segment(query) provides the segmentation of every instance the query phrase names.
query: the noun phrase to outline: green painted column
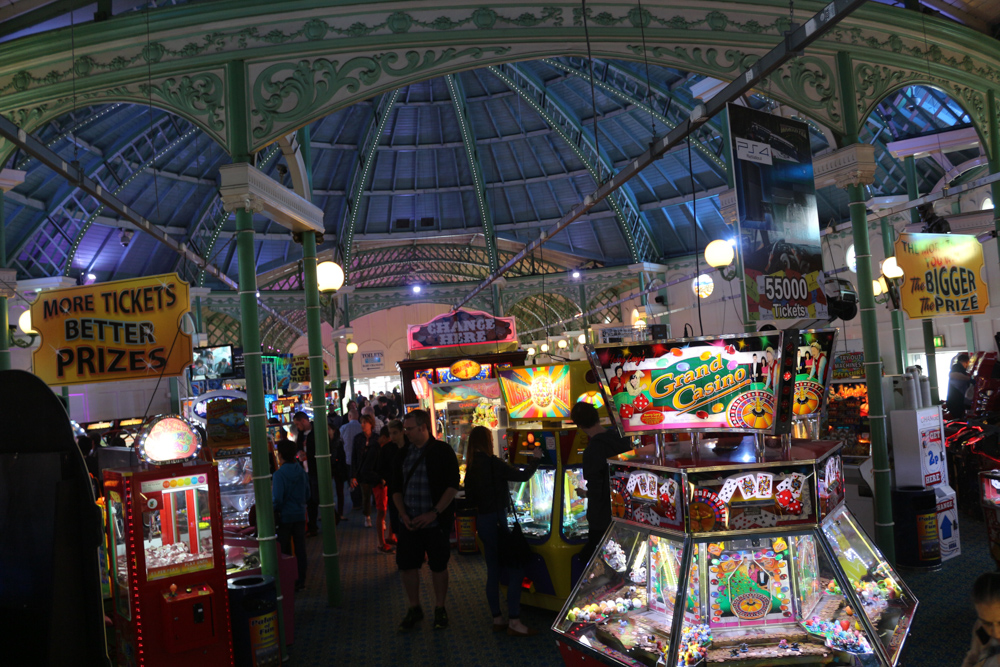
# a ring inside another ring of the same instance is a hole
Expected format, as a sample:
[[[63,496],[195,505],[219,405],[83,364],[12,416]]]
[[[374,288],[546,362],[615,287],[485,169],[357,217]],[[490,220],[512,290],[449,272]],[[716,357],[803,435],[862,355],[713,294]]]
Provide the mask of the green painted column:
[[[906,356],[907,346],[905,334],[904,316],[901,310],[893,309],[890,313],[893,336],[893,350],[896,367],[895,374],[902,374],[906,366]],[[893,228],[889,224],[886,216],[880,220],[884,254],[887,258],[895,255],[894,245],[895,237]]]
[[[304,280],[310,374],[317,470],[320,514],[322,523],[323,563],[326,578],[328,605],[339,606],[341,599],[339,565],[339,555],[336,532],[336,508],[334,496],[324,383],[325,383],[321,321],[322,317],[317,277],[317,234],[307,232],[302,235]]]
[[[891,491],[892,479],[888,453],[886,425],[881,378],[881,363],[873,287],[870,243],[863,183],[858,181],[845,185],[848,194],[853,237],[856,253],[859,302],[863,342],[865,376],[869,402],[869,413],[875,500],[875,538],[883,554],[891,563],[895,563],[894,530]],[[852,64],[849,53],[839,52],[836,58],[846,132],[843,138],[844,145],[857,144],[859,127]]]
[[[356,397],[354,379],[353,354],[348,353],[349,396],[352,401]],[[349,298],[346,293],[344,296],[344,318],[346,327],[351,327],[350,304]],[[353,339],[352,337],[348,337],[347,342],[350,343]]]
[[[9,288],[5,285],[0,287],[0,371],[11,369],[11,363],[9,345],[10,332],[9,327],[8,297],[4,295],[4,290]],[[2,189],[0,189],[0,268],[6,268],[6,239],[5,200]]]
[[[989,148],[989,166],[991,175],[1000,173],[1000,103],[994,90],[989,90],[988,96]],[[992,182],[991,187],[991,198],[994,203],[994,226],[1000,239],[1000,182]]]
[[[180,387],[178,377],[171,377],[169,380],[170,408],[171,413],[179,415],[181,414],[181,410]]]
[[[69,386],[63,386],[61,389],[61,397],[65,407],[68,416],[72,417],[70,409],[70,396],[69,392],[70,390]]]
[[[977,350],[977,345],[975,335],[975,328],[971,317],[967,317],[963,319],[966,338],[966,344],[967,350],[970,354],[974,354]]]
[[[933,343],[934,332],[931,318],[924,318],[922,322],[922,331],[927,367],[926,372],[929,379],[932,404],[939,404],[939,398],[938,381],[936,363],[936,349]],[[913,156],[905,156],[904,162],[905,177],[908,197],[911,201],[919,197],[918,183],[915,165],[915,160]],[[916,209],[910,209],[911,222],[920,222],[919,214]]]
[[[261,351],[254,243],[253,211],[244,208],[234,210],[235,215],[241,330],[244,357],[248,411],[247,417],[250,435],[259,548],[262,573],[274,578],[278,593],[279,638],[282,654],[285,655],[284,621],[274,517],[269,459],[271,454],[267,440]],[[250,162],[247,98],[245,64],[239,60],[227,64],[227,112],[233,162]]]

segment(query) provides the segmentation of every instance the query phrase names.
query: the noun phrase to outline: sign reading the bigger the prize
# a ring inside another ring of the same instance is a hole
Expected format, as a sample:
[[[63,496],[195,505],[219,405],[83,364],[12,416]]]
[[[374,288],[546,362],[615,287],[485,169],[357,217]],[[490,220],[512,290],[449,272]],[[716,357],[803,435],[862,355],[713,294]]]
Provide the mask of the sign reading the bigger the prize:
[[[775,395],[779,385],[781,338],[779,331],[747,335],[670,341],[636,345],[599,347],[590,351],[592,363],[599,371],[602,390],[608,398],[609,413],[626,435],[647,431],[734,430],[772,433],[775,419]]]
[[[57,290],[40,293],[31,308],[32,327],[41,334],[41,345],[33,353],[34,373],[48,384],[60,385],[181,375],[191,363],[192,344],[190,335],[181,331],[181,319],[190,309],[189,285],[176,274],[161,275]]]
[[[729,105],[728,110],[738,207],[739,251],[743,261],[746,299],[750,321],[810,318],[823,320],[827,315],[827,299],[824,289],[819,223],[808,125],[804,123],[740,106]]]
[[[496,317],[486,312],[460,310],[436,316],[429,323],[408,326],[408,350],[412,351],[460,346],[517,342],[514,318]]]
[[[974,236],[949,234],[904,234],[895,241],[895,252],[898,265],[904,272],[903,285],[901,292],[902,308],[911,319],[920,319],[941,316],[967,315],[984,313],[989,304],[988,286],[985,277],[982,245]]]

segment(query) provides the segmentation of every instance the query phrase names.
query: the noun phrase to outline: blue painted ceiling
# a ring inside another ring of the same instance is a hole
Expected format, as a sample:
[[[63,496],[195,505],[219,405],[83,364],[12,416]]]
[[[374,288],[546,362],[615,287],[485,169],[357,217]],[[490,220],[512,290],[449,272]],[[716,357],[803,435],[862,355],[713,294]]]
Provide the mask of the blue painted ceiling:
[[[222,229],[208,256],[213,264],[236,278],[234,224],[222,211],[218,196],[218,169],[230,160],[219,146],[188,121],[144,105],[118,104],[82,108],[43,127],[37,136],[68,160],[78,160],[87,172],[138,212],[199,252],[206,252],[217,224]],[[370,182],[366,184],[354,239],[359,246],[397,246],[402,256],[418,243],[474,243],[482,228],[469,165],[447,80],[439,78],[403,87],[378,145]],[[511,249],[535,238],[596,187],[594,177],[573,148],[539,113],[489,68],[459,73],[486,186],[488,206],[498,235]],[[198,273],[150,238],[138,232],[126,246],[120,242],[120,222],[97,210],[94,202],[24,155],[16,153],[6,165],[27,170],[27,181],[7,196],[6,218],[8,258],[22,278],[93,273],[101,281],[178,270],[194,277]],[[689,154],[685,144],[671,151],[626,185],[638,205],[664,259],[691,253],[713,239],[730,235],[719,213],[718,191],[726,186],[721,128],[716,118],[696,137],[702,145]],[[546,96],[583,128],[583,135],[593,144],[595,111],[599,128],[597,144],[617,169],[646,149],[653,135],[663,136],[665,126],[637,105],[645,100],[646,72],[640,63],[595,60],[596,92],[592,99],[586,61],[574,57],[517,63],[518,72],[542,84]],[[358,147],[370,126],[375,100],[334,112],[311,126],[314,202],[324,210],[327,248],[343,243],[349,189],[360,158]],[[880,168],[871,195],[905,194],[902,164],[884,149],[887,142],[969,125],[969,116],[941,91],[913,87],[887,98],[866,121],[862,139],[876,145]],[[565,266],[624,264],[632,260],[613,212],[604,204],[547,243]],[[695,103],[689,89],[702,77],[661,67],[649,67],[649,85],[663,95],[648,99],[666,119],[679,123]],[[263,217],[256,218],[258,273],[302,257],[287,231]],[[820,223],[840,222],[848,218],[846,195],[832,187],[819,191]],[[274,147],[256,156],[260,169],[291,187],[284,158]],[[946,171],[934,158],[918,159],[921,192],[928,192]],[[813,148],[816,153],[830,149],[821,128],[814,127]],[[744,101],[756,108],[770,108],[771,100],[755,94]],[[979,154],[974,150],[950,156],[955,164]],[[363,275],[365,255],[359,252],[355,275]],[[398,284],[411,280],[400,272]],[[205,286],[219,287],[210,276]]]

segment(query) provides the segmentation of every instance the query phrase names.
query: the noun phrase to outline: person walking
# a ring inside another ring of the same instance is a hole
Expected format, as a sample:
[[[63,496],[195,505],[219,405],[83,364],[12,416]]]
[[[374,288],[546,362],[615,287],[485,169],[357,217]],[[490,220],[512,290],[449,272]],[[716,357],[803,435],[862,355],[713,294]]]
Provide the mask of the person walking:
[[[966,411],[966,393],[972,381],[968,369],[971,364],[969,353],[960,353],[956,357],[954,362],[949,371],[948,388],[946,400],[946,405],[950,418],[956,420],[964,420]]]
[[[297,432],[296,444],[300,452],[304,452],[306,457],[306,468],[310,485],[310,494],[308,504],[308,528],[307,535],[313,537],[319,534],[318,525],[318,507],[319,503],[318,480],[318,470],[316,462],[316,455],[314,426],[306,413],[300,411],[294,414],[292,421]]]
[[[400,527],[396,560],[401,576],[409,608],[399,627],[401,631],[412,630],[424,617],[420,601],[420,571],[425,555],[431,572],[435,600],[434,629],[445,629],[449,623],[445,606],[448,586],[448,562],[450,558],[450,531],[453,520],[454,500],[460,485],[459,465],[453,449],[444,442],[432,438],[430,416],[425,410],[413,410],[403,420],[404,430],[410,442],[400,452],[393,466],[390,490],[399,514]]]
[[[614,428],[605,428],[600,424],[598,412],[592,404],[579,402],[572,407],[571,418],[574,424],[590,437],[583,455],[583,473],[587,486],[586,495],[587,501],[588,541],[578,555],[585,564],[599,545],[612,520],[608,466],[607,459],[634,448],[630,439],[620,437]]]
[[[353,463],[353,446],[355,438],[362,430],[359,420],[359,412],[355,401],[350,401],[348,405],[347,420],[340,428],[340,432],[345,448],[346,461],[349,471]],[[350,488],[350,496],[352,501],[352,505],[355,509],[359,509],[361,505],[361,492],[360,487],[356,488],[352,486]]]
[[[398,419],[394,419],[389,422],[388,428],[393,449],[391,455],[387,455],[382,458],[383,474],[388,486],[392,478],[393,467],[399,454],[409,443],[406,437],[402,421]],[[395,504],[390,497],[388,501],[388,507],[389,525],[393,536],[398,535],[400,528],[399,515]],[[396,544],[396,537],[387,540],[391,544]]]
[[[509,481],[522,482],[529,480],[537,469],[543,454],[542,448],[536,445],[529,465],[524,470],[513,467],[493,454],[493,442],[490,430],[482,426],[477,426],[469,433],[466,459],[467,469],[465,480],[466,499],[469,505],[477,508],[477,532],[482,541],[487,569],[486,588],[486,597],[493,619],[493,632],[506,631],[509,636],[529,636],[537,634],[537,630],[526,627],[520,620],[520,602],[523,574],[523,568],[507,567],[507,601],[508,621],[504,622],[500,606],[499,586],[500,582],[500,567],[499,546],[509,535],[507,516],[510,499]]]
[[[370,415],[366,414],[361,416],[360,421],[362,432],[356,436],[353,445],[351,483],[351,489],[360,488],[362,513],[364,517],[364,527],[373,527],[370,516],[373,481],[381,481],[377,476],[377,464],[380,447],[375,430],[375,419]]]
[[[308,476],[297,460],[297,446],[291,439],[278,442],[278,453],[281,465],[272,477],[272,499],[274,511],[278,519],[277,538],[283,554],[291,555],[293,542],[298,569],[298,577],[295,583],[295,591],[302,590],[305,586],[305,579],[307,567],[307,556],[305,542],[306,506],[310,496],[310,488]]]
[[[331,470],[337,501],[337,509],[336,520],[338,524],[344,520],[344,502],[345,496],[344,487],[350,476],[350,469],[347,463],[345,448],[338,429],[332,424],[328,423],[328,434],[330,446],[331,464]]]

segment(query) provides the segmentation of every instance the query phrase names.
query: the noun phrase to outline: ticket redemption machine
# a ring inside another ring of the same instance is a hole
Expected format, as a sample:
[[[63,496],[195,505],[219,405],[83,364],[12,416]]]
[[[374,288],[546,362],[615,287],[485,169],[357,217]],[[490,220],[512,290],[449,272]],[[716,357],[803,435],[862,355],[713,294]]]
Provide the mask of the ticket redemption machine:
[[[564,427],[576,398],[592,392],[583,399],[602,407],[594,397],[596,386],[581,389],[578,385],[586,384],[587,362],[516,368],[500,371],[499,377],[509,420],[518,426],[507,430],[508,457],[512,465],[523,466],[529,463],[535,445],[541,445],[544,453],[541,465],[529,481],[510,485],[514,508],[523,531],[534,553],[531,562],[525,568],[525,588],[521,600],[526,604],[554,610],[561,608],[584,564],[576,557],[588,538],[586,497],[577,492],[586,488],[582,473],[582,454],[589,440],[588,436],[571,425]]]
[[[226,562],[223,549],[218,466],[197,460],[202,440],[191,422],[179,416],[168,415],[155,418],[144,427],[136,442],[141,466],[104,471],[104,492],[109,515],[109,537],[113,575],[114,618],[118,667],[151,667],[183,664],[189,667],[233,664],[226,576]]]
[[[918,602],[846,507],[840,442],[791,438],[793,334],[765,333],[595,348],[590,357],[610,379],[619,363],[629,365],[631,387],[616,405],[640,406],[639,412],[617,411],[616,424],[626,433],[689,432],[685,440],[669,442],[664,438],[610,460],[613,523],[554,625],[566,665],[755,665],[814,664],[868,666],[897,664]],[[777,361],[777,383],[765,385],[753,368],[752,354],[763,352],[768,361]]]

